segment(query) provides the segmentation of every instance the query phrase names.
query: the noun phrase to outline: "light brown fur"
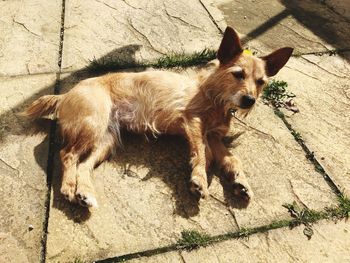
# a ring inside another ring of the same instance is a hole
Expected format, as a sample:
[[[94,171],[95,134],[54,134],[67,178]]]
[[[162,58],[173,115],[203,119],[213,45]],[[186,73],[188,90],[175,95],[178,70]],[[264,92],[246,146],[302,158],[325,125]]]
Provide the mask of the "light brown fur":
[[[231,119],[230,110],[237,110],[246,115],[251,109],[253,105],[245,105],[242,97],[248,95],[252,98],[257,99],[270,75],[274,75],[287,61],[292,52],[290,48],[281,49],[262,59],[243,53],[238,37],[232,28],[227,28],[218,53],[219,62],[213,68],[204,70],[194,78],[166,71],[150,71],[138,73],[115,73],[82,81],[65,94],[44,96],[33,103],[27,110],[25,114],[31,118],[41,117],[48,114],[55,113],[59,121],[63,144],[60,154],[63,167],[63,174],[61,191],[69,201],[77,201],[84,206],[97,206],[93,185],[90,175],[96,163],[103,161],[115,145],[121,144],[120,129],[126,129],[135,133],[170,134],[180,134],[187,138],[190,148],[190,162],[193,169],[191,177],[191,191],[203,197],[207,197],[209,193],[206,172],[213,161],[218,163],[229,180],[234,186],[233,191],[248,200],[252,197],[252,192],[245,178],[240,161],[227,150],[221,140],[228,132]],[[83,155],[88,156],[81,162]]]

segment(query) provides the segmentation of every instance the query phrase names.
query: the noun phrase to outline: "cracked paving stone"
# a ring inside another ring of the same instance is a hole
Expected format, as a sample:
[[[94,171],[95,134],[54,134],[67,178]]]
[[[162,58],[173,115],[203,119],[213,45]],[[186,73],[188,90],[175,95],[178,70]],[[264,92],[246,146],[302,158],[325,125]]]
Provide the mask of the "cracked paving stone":
[[[198,1],[183,1],[157,0],[147,1],[127,0],[123,1],[101,0],[76,1],[66,0],[66,7],[65,28],[63,54],[63,70],[75,70],[89,65],[94,58],[105,61],[116,60],[131,63],[136,61],[153,60],[167,54],[175,52],[180,53],[190,53],[208,48],[217,48],[221,39],[219,31],[209,17],[206,11]]]
[[[20,112],[36,98],[42,95],[52,93],[55,75],[37,76],[10,78],[1,78],[0,91],[0,171],[1,178],[0,191],[0,199],[2,203],[0,207],[0,262],[39,262],[40,256],[42,232],[45,215],[45,200],[47,192],[45,171],[47,166],[48,146],[48,140],[46,134],[41,134],[28,122],[15,115]],[[43,131],[48,131],[49,125],[42,121],[40,126]]]
[[[52,201],[50,212],[47,256],[48,262],[68,262],[75,257],[88,261],[118,256],[168,245],[176,242],[181,236],[181,231],[192,229],[212,235],[221,234],[237,230],[237,222],[242,227],[251,227],[270,223],[274,220],[290,218],[288,211],[281,205],[295,201],[312,209],[321,209],[335,204],[335,196],[321,176],[315,171],[313,166],[305,157],[304,153],[282,122],[268,106],[259,103],[257,107],[245,121],[253,128],[248,128],[239,122],[233,123],[232,135],[238,137],[232,144],[231,152],[241,158],[249,181],[255,194],[255,198],[247,209],[237,209],[238,203],[230,199],[230,192],[221,186],[226,184],[215,175],[209,189],[212,197],[197,204],[190,196],[187,183],[191,170],[188,164],[188,149],[184,139],[166,136],[156,139],[127,134],[123,136],[124,149],[120,149],[112,160],[104,163],[94,171],[94,177],[99,209],[90,212],[77,206],[69,204],[59,193],[60,183],[60,169],[57,161],[53,185]],[[68,74],[63,79],[64,91],[69,90],[77,80]],[[190,69],[182,74],[193,74],[194,70]],[[229,210],[226,203],[234,207]]]
[[[21,1],[16,0],[12,1],[0,1],[1,16],[0,21],[0,76],[31,74],[47,72],[55,72],[58,70],[57,61],[57,56],[59,47],[60,33],[61,7],[61,1],[57,0],[51,1],[36,0],[26,1]]]
[[[85,209],[70,204],[59,194],[60,184],[60,165],[57,161],[53,184],[52,202],[50,211],[47,256],[48,262],[68,262],[75,257],[89,261],[131,253],[143,250],[152,249],[177,242],[180,237],[182,231],[192,229],[214,235],[238,230],[234,219],[225,204],[213,198],[206,200],[201,200],[199,205],[190,193],[187,184],[190,175],[190,171],[187,146],[183,138],[174,137],[146,138],[142,135],[134,135],[126,134],[122,136],[124,148],[118,150],[115,157],[109,162],[105,162],[93,172],[99,208],[90,213]],[[63,91],[69,90],[78,80],[66,73],[63,77]],[[220,192],[221,186],[218,178],[214,178],[210,188],[215,192]]]
[[[220,28],[223,29],[223,16],[227,25],[231,25],[239,32],[243,34],[243,41],[247,47],[263,55],[273,50],[287,45],[295,48],[295,53],[316,52],[326,51],[330,49],[335,49],[350,48],[350,43],[349,24],[347,19],[337,14],[319,1],[307,0],[300,1],[280,0],[267,1],[243,0],[201,0],[217,22],[221,25]],[[221,11],[221,15],[217,11]]]
[[[259,101],[255,108],[251,113],[244,121],[249,127],[237,121],[233,121],[232,132],[233,136],[237,135],[230,150],[232,154],[237,156],[242,160],[243,166],[253,191],[255,195],[253,200],[247,209],[238,209],[233,206],[233,210],[238,223],[242,227],[252,227],[264,225],[280,219],[289,218],[287,211],[282,205],[285,203],[292,203],[295,201],[309,208],[318,210],[328,206],[335,205],[335,196],[325,181],[319,173],[315,171],[313,164],[305,158],[305,154],[283,123],[273,112],[271,108]],[[221,196],[216,196],[221,199]]]
[[[313,226],[314,234],[310,240],[303,234],[304,226],[297,227],[291,230],[287,228],[279,229],[253,235],[245,239],[224,241],[210,246],[189,252],[185,251],[181,252],[183,260],[187,263],[198,262],[199,257],[203,263],[256,262],[346,262],[350,261],[349,247],[350,245],[350,223],[343,221],[336,223],[328,221],[322,221]],[[165,256],[169,259],[179,257],[173,254]],[[153,262],[163,262],[161,260]]]
[[[277,77],[286,81],[289,85],[288,89],[296,95],[295,102],[301,113],[293,114],[286,112],[287,120],[297,132],[301,134],[306,144],[315,156],[338,186],[345,194],[350,195],[350,90],[350,51],[336,56],[322,55],[324,56],[306,55],[299,58],[292,58],[285,69]]]

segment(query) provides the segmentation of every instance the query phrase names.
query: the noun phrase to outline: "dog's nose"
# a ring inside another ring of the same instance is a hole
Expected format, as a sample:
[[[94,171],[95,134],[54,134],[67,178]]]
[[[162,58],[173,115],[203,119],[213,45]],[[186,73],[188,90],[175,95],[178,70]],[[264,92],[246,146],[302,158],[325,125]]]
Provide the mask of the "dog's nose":
[[[254,105],[255,101],[255,98],[253,96],[249,95],[243,95],[241,99],[240,107],[244,109],[247,109]]]

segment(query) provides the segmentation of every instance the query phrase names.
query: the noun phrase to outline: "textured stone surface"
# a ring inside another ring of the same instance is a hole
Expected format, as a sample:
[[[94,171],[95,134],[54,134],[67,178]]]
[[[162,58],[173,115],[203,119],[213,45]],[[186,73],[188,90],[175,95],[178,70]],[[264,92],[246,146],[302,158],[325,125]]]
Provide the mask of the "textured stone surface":
[[[39,262],[41,243],[42,231],[45,214],[45,209],[44,205],[47,190],[46,183],[46,176],[45,172],[47,163],[48,149],[48,141],[44,134],[37,134],[29,123],[18,118],[15,114],[23,110],[25,106],[40,95],[53,90],[49,88],[55,79],[55,75],[48,76],[35,76],[19,78],[2,78],[0,86],[1,95],[0,100],[0,171],[1,178],[0,191],[0,198],[1,202],[0,211],[0,262],[9,262],[7,259],[14,262]],[[40,126],[45,130],[45,125]]]
[[[175,252],[171,252],[163,254],[156,255],[148,257],[144,257],[133,259],[127,262],[134,263],[173,263],[184,262],[184,260],[180,253],[181,252],[176,251]],[[198,258],[197,260],[200,260],[201,262],[203,261]]]
[[[216,263],[243,262],[346,262],[350,261],[349,247],[350,245],[350,224],[343,221],[336,223],[324,221],[313,226],[314,234],[309,241],[303,233],[303,225],[292,230],[285,228],[250,236],[249,239],[233,240],[227,241],[189,252],[181,252],[183,261],[187,263],[196,263],[200,258],[200,262]],[[173,259],[178,256],[172,254]],[[171,256],[167,254],[167,259]],[[163,262],[161,260],[154,262]]]
[[[237,230],[234,220],[225,205],[212,198],[197,204],[190,195],[186,184],[189,171],[187,164],[187,150],[184,142],[180,139],[168,138],[161,139],[156,142],[145,142],[143,137],[134,136],[124,140],[125,150],[118,153],[113,163],[105,163],[95,170],[95,185],[99,204],[99,208],[90,214],[83,210],[68,204],[58,192],[59,186],[59,174],[55,175],[53,199],[49,222],[48,257],[49,262],[68,262],[75,256],[90,261],[158,247],[174,243],[181,237],[181,231],[191,229],[212,234],[217,234]],[[211,188],[220,190],[220,185],[215,178]]]
[[[215,6],[222,11],[227,24],[232,26],[241,33],[247,36],[243,40],[243,42],[248,42],[246,46],[263,54],[287,45],[295,48],[295,52],[299,53],[323,51],[333,48],[350,48],[350,37],[348,20],[334,12],[327,6],[317,1],[308,0],[300,1],[279,0],[269,1],[261,1],[251,0],[247,1],[239,0],[204,0],[203,3],[207,5],[210,12]],[[218,17],[218,22],[222,24],[220,16],[217,16],[213,10],[214,18]]]
[[[309,148],[313,151],[318,160],[323,164],[327,171],[340,187],[343,190],[349,195],[350,193],[350,93],[350,66],[349,62],[350,57],[350,53],[346,53],[341,56],[323,56],[307,55],[297,59],[293,59],[288,63],[288,67],[279,74],[278,78],[282,79],[288,82],[289,86],[289,90],[296,94],[295,101],[300,109],[300,113],[290,116],[288,120],[292,125],[302,136]]]
[[[325,3],[333,10],[339,14],[347,18],[348,19],[350,19],[350,0],[326,0]]]
[[[175,137],[162,137],[157,140],[150,138],[148,143],[143,136],[126,136],[124,143],[125,149],[118,152],[113,162],[101,165],[95,172],[96,176],[95,180],[99,209],[90,213],[67,203],[59,193],[59,169],[54,177],[54,190],[50,213],[48,245],[48,260],[54,262],[66,262],[75,256],[87,260],[93,260],[126,254],[167,245],[175,242],[179,239],[181,231],[191,229],[215,235],[237,230],[235,219],[240,226],[248,227],[266,224],[281,218],[290,218],[282,204],[296,201],[310,208],[319,209],[334,204],[334,196],[322,177],[317,173],[282,122],[276,117],[268,106],[260,104],[246,120],[253,128],[248,128],[238,122],[233,125],[233,135],[238,137],[234,142],[232,152],[242,159],[250,182],[256,197],[248,208],[240,210],[235,208],[238,204],[229,199],[229,192],[223,190],[218,177],[214,177],[210,189],[212,197],[197,204],[189,194],[187,184],[190,173],[187,148],[185,141]],[[66,89],[76,82],[76,78],[67,76],[64,82]],[[193,70],[188,70],[186,74],[193,74]],[[227,208],[226,201],[232,205]],[[236,214],[234,219],[232,213]]]
[[[50,1],[38,0],[24,1],[14,0],[12,1],[0,1],[0,8],[1,12],[0,27],[0,75],[10,75],[27,74],[47,72],[56,72],[58,68],[57,62],[59,43],[61,12],[61,0]]]
[[[147,1],[127,0],[123,1],[101,0],[95,1],[91,0],[77,1],[67,0],[66,4],[65,41],[63,55],[63,70],[78,69],[90,64],[91,60],[98,58],[106,61],[110,59],[131,62],[137,60],[154,59],[165,54],[176,52],[184,52],[188,53],[201,50],[205,48],[217,48],[221,39],[219,31],[210,19],[207,12],[198,1],[185,1],[157,0]]]
[[[245,132],[233,142],[233,148],[231,152],[239,157],[243,162],[243,167],[247,174],[251,186],[255,194],[255,198],[248,208],[240,210],[234,208],[234,212],[238,223],[241,227],[249,227],[267,224],[274,220],[285,218],[289,216],[286,210],[282,205],[296,201],[310,208],[316,209],[320,209],[333,203],[334,197],[321,175],[316,172],[312,164],[306,159],[305,154],[280,119],[274,115],[272,109],[260,102],[250,115],[244,121],[253,128],[244,127],[241,123],[235,122],[233,126],[233,131],[238,133]]]

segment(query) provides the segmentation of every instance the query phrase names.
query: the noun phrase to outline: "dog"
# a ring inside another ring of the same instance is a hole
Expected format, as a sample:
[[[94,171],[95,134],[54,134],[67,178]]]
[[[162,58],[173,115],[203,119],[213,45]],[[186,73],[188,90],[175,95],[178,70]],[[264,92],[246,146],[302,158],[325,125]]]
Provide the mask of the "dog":
[[[199,197],[205,198],[209,196],[207,172],[213,162],[219,165],[224,175],[232,186],[232,192],[249,202],[254,195],[247,181],[240,160],[229,152],[222,142],[222,138],[228,133],[233,112],[249,113],[266,84],[269,77],[274,76],[286,64],[294,49],[287,47],[279,49],[261,59],[243,51],[238,34],[231,27],[227,27],[217,53],[217,64],[214,68],[202,71],[194,78],[167,71],[148,71],[136,73],[112,73],[102,76],[83,80],[68,92],[61,95],[45,95],[34,101],[24,113],[29,119],[33,119],[53,114],[57,117],[63,142],[60,157],[63,169],[61,192],[66,199],[86,207],[98,207],[91,175],[96,164],[101,162],[109,156],[115,146],[121,145],[120,130],[125,129],[135,133],[170,134],[185,136],[190,148],[190,162],[192,169],[189,190]]]

